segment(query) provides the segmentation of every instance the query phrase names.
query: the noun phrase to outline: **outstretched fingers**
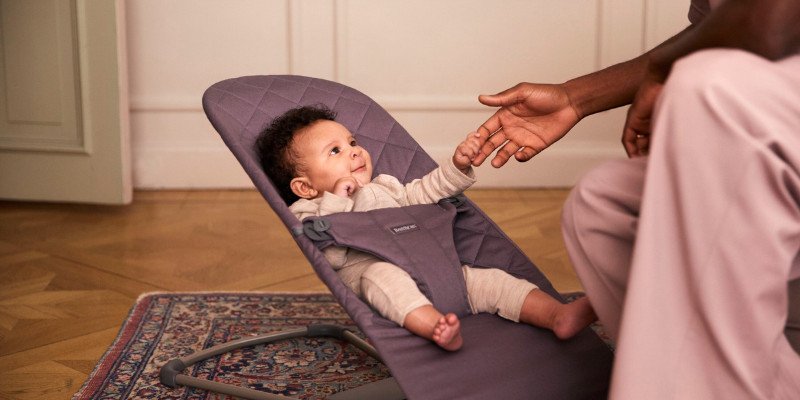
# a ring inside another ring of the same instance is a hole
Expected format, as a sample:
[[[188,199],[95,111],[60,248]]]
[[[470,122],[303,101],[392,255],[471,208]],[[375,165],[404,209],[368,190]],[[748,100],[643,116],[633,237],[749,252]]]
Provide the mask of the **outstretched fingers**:
[[[498,111],[478,128],[477,132],[480,137],[480,140],[483,144],[480,152],[475,158],[472,163],[475,166],[480,166],[491,154],[498,145],[503,143],[502,142],[498,143],[491,142],[492,137],[497,136],[496,132],[501,128],[501,124],[499,116],[500,111]]]
[[[487,158],[499,148],[508,140],[504,131],[501,129],[488,138],[483,144],[480,152],[473,162],[473,165],[478,165],[482,164],[485,160]]]
[[[517,161],[521,162],[525,162],[529,160],[539,152],[531,146],[522,147],[522,148],[514,154]]]
[[[520,145],[519,145],[513,141],[508,140],[500,146],[491,162],[491,165],[496,168],[500,168],[520,149]]]
[[[491,163],[494,168],[501,168],[513,156],[517,161],[524,162],[529,160],[549,145],[540,135],[541,127],[537,124],[529,122],[510,113],[497,112],[497,124],[503,126],[487,140],[481,150],[478,161],[482,162],[496,151]],[[488,128],[495,127],[489,124]],[[474,162],[473,165],[481,165]]]
[[[508,140],[505,144],[501,146],[491,163],[493,167],[498,168],[502,167],[512,156],[519,162],[526,162],[540,152],[535,148],[531,146],[521,146],[512,140]]]

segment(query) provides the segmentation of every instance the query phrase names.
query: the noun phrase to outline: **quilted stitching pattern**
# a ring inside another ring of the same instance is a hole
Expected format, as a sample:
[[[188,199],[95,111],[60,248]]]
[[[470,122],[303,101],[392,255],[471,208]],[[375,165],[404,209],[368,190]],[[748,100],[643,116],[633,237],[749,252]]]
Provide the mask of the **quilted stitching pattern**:
[[[423,176],[435,168],[436,164],[404,129],[382,107],[360,92],[335,82],[299,76],[248,76],[222,81],[212,86],[205,93],[203,103],[207,116],[263,195],[289,229],[300,224],[288,210],[272,183],[262,170],[254,146],[258,134],[277,116],[290,109],[305,105],[323,104],[337,113],[337,121],[349,129],[360,143],[371,155],[375,174],[390,174],[405,183]],[[471,266],[500,268],[520,277],[525,277],[553,295],[558,296],[550,284],[518,247],[503,234],[489,218],[472,203],[468,202],[469,211],[460,214],[455,224],[456,245],[461,261]],[[309,254],[317,249],[304,249]]]

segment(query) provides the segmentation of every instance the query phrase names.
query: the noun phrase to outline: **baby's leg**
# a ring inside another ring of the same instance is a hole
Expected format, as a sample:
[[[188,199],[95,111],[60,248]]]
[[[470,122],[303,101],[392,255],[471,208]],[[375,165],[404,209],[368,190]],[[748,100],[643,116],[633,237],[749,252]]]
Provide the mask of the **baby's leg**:
[[[369,263],[364,262],[346,266],[336,271],[337,274],[344,284],[354,291],[354,292],[359,298],[363,298],[361,287],[361,278],[366,270],[370,265]]]
[[[460,330],[460,323],[456,315],[451,313],[443,315],[431,305],[426,305],[413,310],[407,314],[403,326],[413,333],[431,340],[441,347],[446,350],[453,351],[460,349],[463,343],[463,339]]]
[[[460,332],[460,323],[454,314],[443,315],[433,307],[429,300],[422,294],[413,279],[404,271],[391,263],[383,262],[376,262],[368,267],[361,277],[361,289],[364,300],[374,308],[380,315],[397,323],[415,334],[433,341],[443,348],[452,351],[459,349],[463,342]]]
[[[540,290],[536,289],[530,291],[526,297],[520,312],[520,322],[522,322],[552,330],[561,339],[570,338],[598,319],[586,297],[581,298],[569,304],[563,304]]]
[[[583,298],[571,304],[565,305],[538,289],[536,285],[522,279],[518,279],[499,269],[493,269],[471,268],[464,265],[463,269],[467,287],[470,304],[474,313],[482,312],[495,313],[504,318],[517,322],[521,322],[548,329],[553,330],[559,338],[564,339],[571,337],[597,319],[587,299]]]

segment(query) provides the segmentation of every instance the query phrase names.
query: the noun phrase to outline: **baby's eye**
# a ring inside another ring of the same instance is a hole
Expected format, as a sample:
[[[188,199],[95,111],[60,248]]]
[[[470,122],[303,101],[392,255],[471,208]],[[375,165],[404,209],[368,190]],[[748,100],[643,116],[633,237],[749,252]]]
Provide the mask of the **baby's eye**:
[[[351,146],[353,147],[357,146],[357,144],[355,140],[352,140],[350,143]]]
[[[331,150],[330,155],[334,155],[340,152],[339,148],[337,147],[335,147]]]

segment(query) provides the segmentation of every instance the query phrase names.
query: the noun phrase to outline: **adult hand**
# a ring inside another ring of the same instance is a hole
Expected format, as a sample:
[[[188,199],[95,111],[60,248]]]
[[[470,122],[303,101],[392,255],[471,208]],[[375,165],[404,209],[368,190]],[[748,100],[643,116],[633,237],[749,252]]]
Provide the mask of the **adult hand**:
[[[654,105],[663,87],[664,79],[658,74],[652,73],[648,73],[645,79],[635,95],[634,100],[628,111],[625,125],[622,137],[622,143],[629,158],[633,158],[647,155],[649,151],[649,147],[651,140],[651,118]]]
[[[581,119],[571,103],[567,92],[562,85],[521,83],[496,95],[481,95],[478,100],[484,105],[502,107],[477,130],[485,142],[480,152],[471,163],[478,167],[496,150],[498,151],[491,163],[493,167],[498,168],[504,165],[512,155],[520,162],[527,161],[565,135]]]

